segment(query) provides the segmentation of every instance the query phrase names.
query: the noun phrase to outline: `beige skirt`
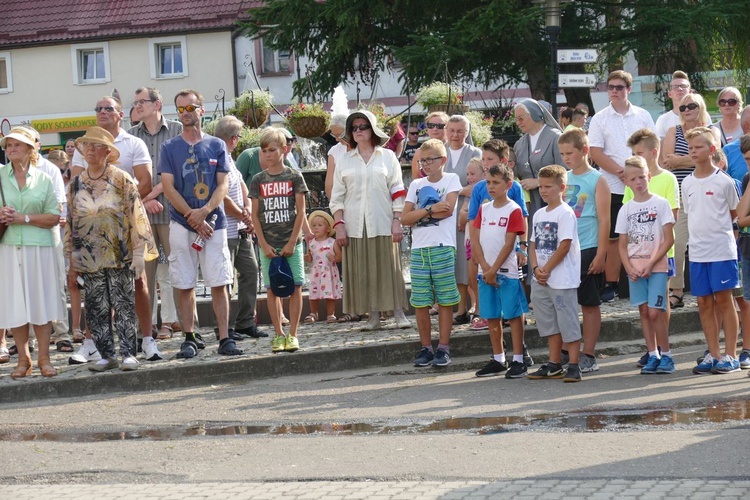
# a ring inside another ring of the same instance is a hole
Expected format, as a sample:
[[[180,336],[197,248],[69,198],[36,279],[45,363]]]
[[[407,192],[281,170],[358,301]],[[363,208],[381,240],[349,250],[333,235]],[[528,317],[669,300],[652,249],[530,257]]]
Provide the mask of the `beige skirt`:
[[[357,315],[373,311],[390,311],[407,307],[405,290],[398,244],[393,243],[391,236],[380,236],[372,238],[349,238],[348,246],[343,248],[342,257],[343,285],[343,312],[350,314]]]

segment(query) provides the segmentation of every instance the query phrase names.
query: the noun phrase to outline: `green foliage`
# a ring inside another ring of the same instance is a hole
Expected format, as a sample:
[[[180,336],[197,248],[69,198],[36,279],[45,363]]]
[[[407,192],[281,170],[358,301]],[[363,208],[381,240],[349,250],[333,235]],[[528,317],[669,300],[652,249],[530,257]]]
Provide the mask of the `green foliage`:
[[[441,82],[434,82],[419,89],[416,96],[416,101],[425,108],[436,105],[456,105],[463,103],[463,94],[460,88],[456,86]]]
[[[471,125],[471,135],[473,143],[475,146],[479,147],[486,142],[492,139],[492,128],[493,122],[492,118],[486,118],[483,113],[476,111],[470,111],[465,114]]]

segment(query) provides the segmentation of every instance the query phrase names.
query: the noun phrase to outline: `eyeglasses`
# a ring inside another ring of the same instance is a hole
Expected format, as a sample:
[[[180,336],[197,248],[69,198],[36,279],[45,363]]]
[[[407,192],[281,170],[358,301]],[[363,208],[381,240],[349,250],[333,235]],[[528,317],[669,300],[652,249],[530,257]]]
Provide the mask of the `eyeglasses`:
[[[437,129],[442,130],[444,129],[446,125],[441,123],[427,123],[426,126],[429,129]]]
[[[100,113],[101,111],[112,112],[116,111],[116,108],[112,106],[98,106],[94,108],[95,113]]]
[[[97,150],[101,151],[108,148],[108,146],[101,144],[96,143],[84,142],[81,147],[82,149],[86,149],[92,147]]]
[[[687,103],[689,104],[679,106],[679,110],[680,112],[684,112],[687,110],[694,110],[698,108],[700,106],[696,103]]]
[[[364,131],[372,128],[369,124],[361,124],[359,125],[352,125],[351,128],[352,133],[354,133],[358,131]]]
[[[729,98],[731,99],[719,99],[718,103],[720,107],[721,106],[733,106],[737,105],[739,101],[738,100],[734,98]]]
[[[152,99],[141,99],[139,100],[133,101],[132,106],[132,107],[136,107],[142,105],[146,103],[152,103],[156,101]]]
[[[437,156],[439,157],[435,157],[420,159],[417,162],[419,166],[427,166],[432,165],[433,161],[438,160],[444,158],[441,156]]]
[[[628,87],[625,85],[613,85],[609,84],[611,85],[607,85],[608,90],[611,91],[622,91],[626,89]]]
[[[669,89],[670,88],[672,90],[679,90],[684,91],[689,89],[690,87],[690,85],[682,84],[676,84],[674,85],[670,85]]]
[[[203,106],[199,105],[188,105],[186,106],[177,106],[176,108],[178,112],[179,113],[183,113],[186,111],[190,113],[194,112],[197,109],[199,109]]]

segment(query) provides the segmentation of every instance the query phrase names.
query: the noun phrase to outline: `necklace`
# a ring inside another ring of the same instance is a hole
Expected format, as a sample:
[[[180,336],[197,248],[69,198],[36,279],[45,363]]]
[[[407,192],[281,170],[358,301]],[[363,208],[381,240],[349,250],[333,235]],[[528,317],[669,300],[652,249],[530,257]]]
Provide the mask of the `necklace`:
[[[89,172],[87,169],[87,174],[90,180],[98,180],[102,178],[106,172],[109,165],[109,163],[106,163],[104,168],[101,174],[97,177],[92,177]]]
[[[22,173],[26,173],[30,165],[30,162],[28,165],[24,166],[22,165],[19,167]],[[16,172],[16,166],[14,163],[12,166],[14,173]]]

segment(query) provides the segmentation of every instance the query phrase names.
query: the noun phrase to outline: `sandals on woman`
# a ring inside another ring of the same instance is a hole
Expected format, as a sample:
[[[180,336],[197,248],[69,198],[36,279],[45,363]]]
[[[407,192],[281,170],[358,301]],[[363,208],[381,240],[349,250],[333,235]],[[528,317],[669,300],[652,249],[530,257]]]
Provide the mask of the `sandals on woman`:
[[[9,351],[7,347],[3,346],[4,347],[0,347],[0,364],[4,364],[9,362],[10,360],[10,355]]]
[[[162,324],[162,326],[157,332],[156,336],[156,340],[168,340],[172,338],[174,333],[173,329],[170,325],[166,324]]]
[[[10,374],[11,378],[16,379],[23,378],[31,374],[32,369],[31,364],[29,360],[25,360],[24,364],[20,361],[14,370]]]
[[[304,324],[309,324],[317,322],[318,320],[317,314],[313,313],[309,313],[304,319]]]
[[[85,337],[83,331],[80,329],[73,329],[72,342],[78,344],[84,343],[83,342]]]
[[[56,349],[58,352],[62,352],[69,353],[74,352],[74,349],[72,344],[71,341],[67,340],[56,341]]]
[[[56,369],[51,365],[49,358],[42,358],[38,360],[38,365],[40,372],[42,376],[48,378],[56,376],[58,374]]]
[[[670,307],[673,309],[680,308],[684,307],[684,300],[683,302],[684,295],[678,295],[672,292],[669,296]]]

